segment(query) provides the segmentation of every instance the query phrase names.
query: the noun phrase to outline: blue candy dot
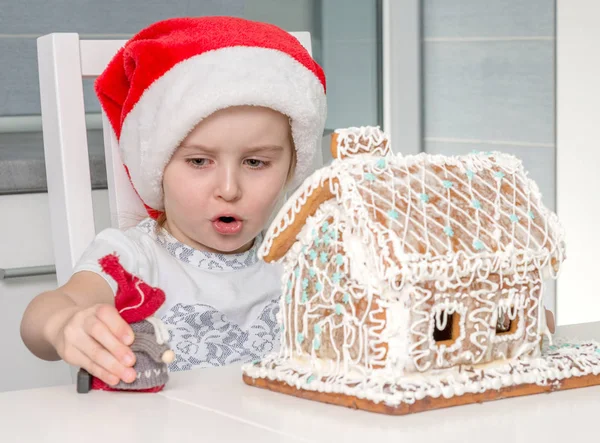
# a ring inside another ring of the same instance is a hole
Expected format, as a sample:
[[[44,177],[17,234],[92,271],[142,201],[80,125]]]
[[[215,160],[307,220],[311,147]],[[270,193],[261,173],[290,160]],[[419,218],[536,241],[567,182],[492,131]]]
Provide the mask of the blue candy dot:
[[[325,221],[322,226],[321,230],[324,234],[325,233],[328,231],[329,227],[329,223],[326,221]]]
[[[484,245],[482,241],[478,239],[475,239],[473,242],[473,246],[476,250],[480,250],[484,249]]]
[[[505,177],[505,174],[501,171],[497,171],[494,175],[497,179],[501,179]]]
[[[342,274],[337,272],[335,273],[334,273],[332,277],[332,281],[337,284],[338,283],[339,283],[342,277]]]
[[[378,168],[385,168],[386,166],[386,161],[383,157],[382,159],[379,159],[376,164]]]
[[[399,218],[399,214],[398,211],[394,210],[392,210],[388,212],[388,216],[393,219],[396,220]]]
[[[316,273],[315,269],[311,268],[309,270],[309,276],[311,277],[315,277]]]
[[[286,302],[287,304],[291,304],[292,300],[291,294],[287,294],[286,297]]]
[[[313,341],[313,346],[314,350],[318,350],[320,348],[320,344],[321,344],[319,339],[317,338],[316,337]]]
[[[420,198],[422,202],[426,203],[429,202],[429,198],[428,194],[424,193],[422,193],[421,195],[420,193]]]
[[[481,209],[482,207],[481,202],[479,200],[475,199],[473,199],[472,202],[473,207],[476,209]]]
[[[329,235],[325,234],[323,237],[323,241],[326,246],[330,246],[329,245],[331,241],[331,239]]]
[[[471,170],[467,170],[466,173],[468,179],[472,179],[474,177],[475,173]]]
[[[452,188],[453,184],[451,181],[445,180],[442,182],[444,187],[447,189],[448,189]]]
[[[519,222],[520,219],[519,218],[516,214],[511,214],[510,217],[511,222],[515,223]]]
[[[300,268],[298,267],[296,267],[294,271],[294,275],[297,277],[299,277],[300,272]]]
[[[305,289],[307,288],[309,284],[309,280],[306,278],[305,277],[302,281],[302,288]]]
[[[297,339],[298,343],[302,344],[304,340],[304,334],[300,333],[297,334]]]
[[[344,259],[342,255],[341,254],[337,254],[336,257],[336,262],[339,266],[343,265],[344,261]]]
[[[315,324],[314,326],[314,330],[315,334],[321,334],[322,330],[320,325],[319,324]]]
[[[292,286],[292,282],[293,281],[289,280],[287,282],[287,287],[289,290]]]
[[[335,312],[337,315],[341,315],[344,311],[344,309],[342,305],[340,304],[336,304],[335,307]]]
[[[309,255],[312,260],[315,260],[317,257],[317,255],[316,251],[312,250],[311,250],[309,254]]]
[[[312,383],[316,378],[316,377],[312,375],[307,378],[307,383]]]
[[[528,217],[532,220],[534,220],[535,219],[535,215],[534,215],[533,211],[529,211],[528,213]]]
[[[454,236],[454,232],[452,228],[450,226],[446,226],[444,229],[444,233],[448,236],[450,237]]]
[[[323,264],[327,263],[328,259],[327,253],[325,252],[321,252],[320,256],[320,260]]]
[[[376,180],[376,176],[372,173],[366,173],[364,176],[366,181],[371,181],[371,182]]]
[[[306,304],[308,301],[308,296],[306,291],[303,291],[301,301],[302,304]]]
[[[347,304],[348,303],[350,302],[350,294],[346,293],[343,296],[343,302]]]
[[[317,291],[321,291],[323,288],[323,286],[321,282],[317,282],[315,285],[316,292]]]

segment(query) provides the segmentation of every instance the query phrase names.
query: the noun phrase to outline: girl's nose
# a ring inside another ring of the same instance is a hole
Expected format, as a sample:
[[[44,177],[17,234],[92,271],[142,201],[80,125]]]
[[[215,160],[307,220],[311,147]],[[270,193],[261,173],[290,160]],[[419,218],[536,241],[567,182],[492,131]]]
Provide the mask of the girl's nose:
[[[224,167],[217,176],[217,183],[215,189],[216,197],[229,202],[238,201],[241,197],[241,189],[239,181],[238,171],[233,167]]]

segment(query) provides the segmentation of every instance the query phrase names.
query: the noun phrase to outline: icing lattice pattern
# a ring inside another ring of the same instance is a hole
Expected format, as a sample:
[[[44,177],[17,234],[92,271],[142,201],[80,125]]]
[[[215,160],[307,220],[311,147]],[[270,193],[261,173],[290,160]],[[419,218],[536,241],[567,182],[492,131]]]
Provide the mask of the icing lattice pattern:
[[[498,272],[526,272],[529,263],[555,276],[564,256],[563,233],[556,216],[543,206],[537,185],[527,177],[520,161],[512,156],[500,153],[479,153],[458,157],[451,157],[422,154],[414,156],[389,155],[385,157],[366,155],[335,161],[309,178],[284,207],[271,227],[259,253],[263,257],[268,253],[275,239],[289,227],[310,196],[327,183],[337,202],[342,205],[355,231],[372,238],[377,246],[377,272],[397,289],[403,282],[456,277],[480,269]]]
[[[393,406],[403,403],[411,404],[426,397],[443,397],[448,398],[459,395],[484,392],[522,384],[534,384],[545,386],[567,378],[600,374],[600,345],[593,340],[583,342],[567,342],[545,347],[542,357],[537,358],[504,362],[480,368],[469,366],[460,366],[451,370],[446,370],[433,373],[402,376],[388,372],[375,370],[365,374],[359,374],[353,378],[349,377],[342,382],[338,379],[321,377],[314,372],[298,367],[292,368],[285,362],[272,354],[262,361],[243,366],[244,373],[253,378],[265,378],[281,381],[302,390],[343,394]]]

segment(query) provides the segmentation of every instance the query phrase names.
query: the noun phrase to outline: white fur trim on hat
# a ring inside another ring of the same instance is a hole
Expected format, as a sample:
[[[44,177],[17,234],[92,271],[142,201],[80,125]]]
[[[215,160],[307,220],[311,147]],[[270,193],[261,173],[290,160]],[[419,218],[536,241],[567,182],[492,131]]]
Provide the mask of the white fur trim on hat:
[[[287,54],[273,49],[237,46],[206,52],[179,63],[154,82],[143,94],[124,120],[119,142],[124,162],[127,166],[134,186],[142,199],[147,205],[157,210],[163,210],[162,178],[164,169],[177,147],[198,122],[218,110],[237,105],[252,105],[268,107],[291,117],[292,134],[297,152],[296,172],[292,180],[292,186],[296,186],[309,174],[314,155],[319,151],[327,112],[324,88],[315,74]]]

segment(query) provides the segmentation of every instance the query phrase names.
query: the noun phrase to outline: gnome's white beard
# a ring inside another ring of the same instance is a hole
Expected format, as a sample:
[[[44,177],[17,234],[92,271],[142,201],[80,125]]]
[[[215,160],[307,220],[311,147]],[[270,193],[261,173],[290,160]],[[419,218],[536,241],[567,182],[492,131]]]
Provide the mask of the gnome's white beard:
[[[168,342],[170,337],[169,338],[169,333],[167,327],[158,317],[152,316],[145,319],[146,320],[153,325],[157,339],[157,344],[163,344]]]

